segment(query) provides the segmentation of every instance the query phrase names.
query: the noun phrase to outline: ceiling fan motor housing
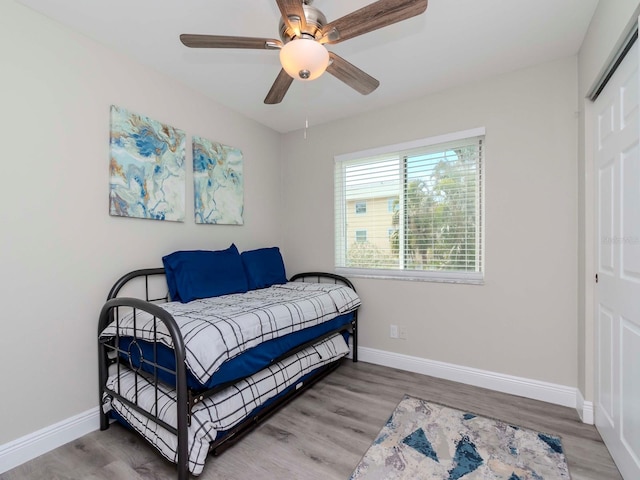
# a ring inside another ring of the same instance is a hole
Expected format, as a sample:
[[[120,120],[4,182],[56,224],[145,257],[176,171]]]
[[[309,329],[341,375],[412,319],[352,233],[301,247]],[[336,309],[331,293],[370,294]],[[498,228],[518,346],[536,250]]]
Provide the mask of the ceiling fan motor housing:
[[[284,19],[280,19],[279,28],[280,38],[285,44],[297,37],[316,39],[320,37],[322,28],[327,24],[327,20],[324,14],[318,9],[305,2],[303,5],[303,9],[305,14],[306,26],[305,30],[295,31],[284,24]],[[299,19],[294,16],[288,16],[292,24],[299,24]]]

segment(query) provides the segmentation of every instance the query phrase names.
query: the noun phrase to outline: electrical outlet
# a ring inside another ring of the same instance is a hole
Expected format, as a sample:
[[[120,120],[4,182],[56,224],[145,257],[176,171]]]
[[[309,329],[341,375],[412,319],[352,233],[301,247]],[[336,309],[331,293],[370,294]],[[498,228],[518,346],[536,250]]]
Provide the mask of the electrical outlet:
[[[401,339],[406,340],[407,338],[407,330],[406,326],[399,326],[398,329],[398,338]]]
[[[399,334],[398,327],[397,325],[390,325],[390,337],[395,339],[399,338]]]

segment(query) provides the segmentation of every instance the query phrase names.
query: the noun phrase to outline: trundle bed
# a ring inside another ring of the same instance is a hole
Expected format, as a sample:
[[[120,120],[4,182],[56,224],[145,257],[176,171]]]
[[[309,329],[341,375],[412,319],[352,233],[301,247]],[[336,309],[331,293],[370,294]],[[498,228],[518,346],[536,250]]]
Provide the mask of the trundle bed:
[[[286,279],[278,248],[253,250],[240,255],[233,244],[229,249],[213,252],[178,252],[163,258],[164,268],[143,269],[127,273],[114,284],[100,313],[98,330],[101,430],[106,430],[114,419],[139,433],[167,459],[177,464],[179,480],[201,474],[208,453],[219,453],[257,425],[280,407],[337,367],[349,352],[348,337],[352,340],[353,362],[357,361],[357,312],[360,302],[351,281],[333,273],[316,272],[302,273]],[[138,297],[122,296],[134,290]]]

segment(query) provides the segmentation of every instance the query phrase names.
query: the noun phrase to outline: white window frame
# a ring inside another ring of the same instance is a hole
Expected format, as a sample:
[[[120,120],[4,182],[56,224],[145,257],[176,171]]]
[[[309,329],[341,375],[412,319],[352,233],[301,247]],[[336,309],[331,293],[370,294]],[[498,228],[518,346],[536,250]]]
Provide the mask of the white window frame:
[[[356,230],[355,231],[355,242],[360,243],[365,243],[367,240],[367,229],[358,229]],[[359,239],[358,237],[360,233],[361,236],[364,231],[364,239]]]
[[[481,164],[481,173],[478,184],[479,192],[478,218],[479,218],[478,233],[481,239],[480,247],[477,251],[481,259],[481,268],[479,272],[449,272],[391,269],[355,268],[340,266],[346,264],[345,251],[336,248],[334,254],[336,260],[335,273],[347,276],[368,278],[409,280],[482,285],[484,281],[486,266],[484,248],[485,250],[485,235],[484,228],[486,221],[484,209],[485,201],[484,202],[485,165]],[[333,158],[337,165],[349,161],[387,155],[399,152],[487,135],[484,127],[472,129],[382,147],[339,155]],[[336,191],[334,194],[335,208],[344,212],[346,207],[345,194],[338,195]],[[346,233],[344,224],[336,221],[334,226],[336,238],[343,238]],[[401,250],[400,255],[404,255]]]
[[[366,215],[367,211],[367,204],[366,200],[364,201],[359,201],[355,202],[354,207],[354,213],[357,215]],[[364,206],[364,211],[358,211],[358,206],[363,204]]]

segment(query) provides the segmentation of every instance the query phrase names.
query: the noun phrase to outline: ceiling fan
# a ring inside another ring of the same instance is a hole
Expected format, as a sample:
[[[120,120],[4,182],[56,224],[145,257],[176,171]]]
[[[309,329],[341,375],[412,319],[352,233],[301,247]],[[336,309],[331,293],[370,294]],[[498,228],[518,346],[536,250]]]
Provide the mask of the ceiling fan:
[[[324,45],[332,45],[343,41],[416,16],[424,12],[427,8],[428,0],[379,0],[329,23],[323,13],[311,5],[313,0],[275,0],[282,15],[279,25],[280,40],[267,38],[244,37],[215,35],[181,34],[180,39],[185,46],[193,48],[228,48],[280,50],[281,70],[263,102],[269,104],[276,104],[281,102],[294,79],[305,80],[312,80],[320,76],[325,70],[363,95],[369,94],[379,86],[379,81],[336,54],[327,50]]]

